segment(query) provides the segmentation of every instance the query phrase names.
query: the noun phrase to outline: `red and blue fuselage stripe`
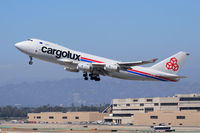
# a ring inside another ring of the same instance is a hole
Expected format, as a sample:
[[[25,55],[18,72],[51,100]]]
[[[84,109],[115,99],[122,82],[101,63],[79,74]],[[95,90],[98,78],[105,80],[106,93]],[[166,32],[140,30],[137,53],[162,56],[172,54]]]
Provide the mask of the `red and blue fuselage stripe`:
[[[151,78],[156,79],[162,81],[168,81],[163,79],[162,79],[152,76],[138,72],[133,71],[135,70],[129,69],[128,72],[139,75]]]
[[[140,71],[132,69],[128,69],[127,72],[142,76],[154,79],[162,81],[170,81],[175,82],[178,80],[173,80],[168,78],[162,77],[155,75]],[[83,57],[81,57],[80,61],[82,61],[90,63],[105,63],[100,61],[99,61],[87,58]]]
[[[158,78],[156,77],[147,73],[144,73],[140,71],[136,71],[132,69],[129,69],[128,72],[139,75],[146,77],[152,78],[155,79],[162,81],[169,81],[164,79]]]
[[[140,71],[132,69],[128,69],[128,72],[143,76],[155,79],[162,81],[170,81],[175,82],[178,80],[175,80],[168,78],[163,77],[155,75]]]
[[[83,57],[82,56],[80,60],[85,62],[94,63],[105,63],[100,61],[99,61],[87,58]]]

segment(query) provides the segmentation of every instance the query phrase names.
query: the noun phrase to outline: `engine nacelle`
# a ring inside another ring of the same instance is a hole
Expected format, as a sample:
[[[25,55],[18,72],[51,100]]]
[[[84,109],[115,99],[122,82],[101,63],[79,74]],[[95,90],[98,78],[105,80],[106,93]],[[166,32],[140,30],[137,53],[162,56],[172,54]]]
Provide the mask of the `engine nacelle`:
[[[104,68],[104,70],[111,72],[119,72],[119,66],[116,64],[106,64]]]
[[[74,72],[79,72],[79,70],[75,67],[70,67],[66,66],[64,69],[67,71]]]
[[[79,63],[81,64],[78,64],[77,68],[78,70],[87,71],[87,72],[91,71],[92,67],[90,64],[85,64]]]

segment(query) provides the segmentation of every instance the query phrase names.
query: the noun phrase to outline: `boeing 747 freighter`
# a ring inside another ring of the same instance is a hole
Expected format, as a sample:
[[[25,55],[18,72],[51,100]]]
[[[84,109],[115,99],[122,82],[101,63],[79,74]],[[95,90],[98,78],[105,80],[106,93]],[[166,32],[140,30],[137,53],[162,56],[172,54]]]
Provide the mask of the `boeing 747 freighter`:
[[[91,80],[100,81],[100,75],[129,80],[139,80],[162,81],[170,81],[175,82],[180,80],[180,78],[185,78],[185,76],[180,76],[176,75],[185,61],[189,55],[189,53],[183,52],[179,52],[172,56],[150,67],[141,67],[140,65],[151,63],[154,63],[157,59],[148,60],[146,61],[124,62],[113,60],[84,53],[72,50],[68,48],[50,42],[37,39],[29,39],[15,44],[16,48],[22,52],[28,55],[30,58],[29,64],[31,65],[33,64],[32,59],[35,58],[54,63],[58,64],[63,65],[65,70],[72,72],[77,72],[82,71],[84,79],[88,80],[89,77]]]

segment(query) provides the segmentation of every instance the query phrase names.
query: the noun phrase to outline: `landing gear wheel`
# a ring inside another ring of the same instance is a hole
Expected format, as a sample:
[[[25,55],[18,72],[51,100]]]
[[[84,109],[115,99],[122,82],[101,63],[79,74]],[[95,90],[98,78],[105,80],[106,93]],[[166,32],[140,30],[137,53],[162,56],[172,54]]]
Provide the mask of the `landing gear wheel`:
[[[100,77],[98,76],[96,76],[95,79],[95,81],[100,81]]]
[[[93,74],[89,74],[90,78],[90,80],[95,80],[95,75]]]
[[[34,63],[31,61],[29,61],[29,65],[32,65]]]
[[[33,61],[32,56],[29,56],[30,59],[29,64],[30,65],[34,64],[33,63],[32,59]]]
[[[99,78],[95,81],[100,81],[100,78]]]
[[[100,79],[99,75],[91,74],[89,74],[90,78],[90,80],[100,81]]]
[[[87,73],[85,73],[84,72],[83,77],[87,77]]]
[[[88,76],[86,71],[85,73],[83,73],[84,80],[88,80]]]

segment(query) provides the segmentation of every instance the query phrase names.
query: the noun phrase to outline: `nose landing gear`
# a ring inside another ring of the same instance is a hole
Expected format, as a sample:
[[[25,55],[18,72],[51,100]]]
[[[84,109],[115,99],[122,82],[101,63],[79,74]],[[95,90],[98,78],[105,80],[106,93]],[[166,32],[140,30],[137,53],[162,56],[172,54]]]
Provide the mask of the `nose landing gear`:
[[[33,63],[32,59],[33,61],[32,56],[29,56],[30,59],[29,64],[30,65],[34,64]]]

